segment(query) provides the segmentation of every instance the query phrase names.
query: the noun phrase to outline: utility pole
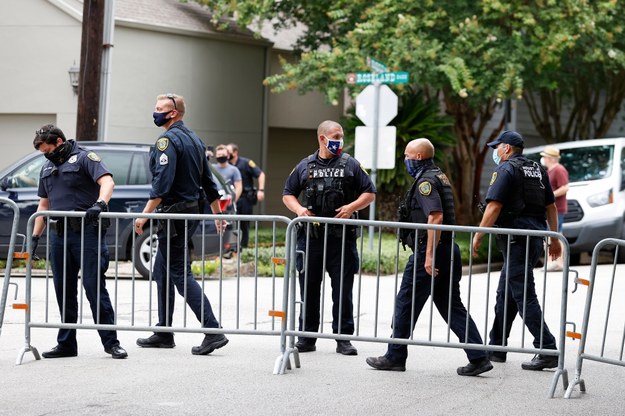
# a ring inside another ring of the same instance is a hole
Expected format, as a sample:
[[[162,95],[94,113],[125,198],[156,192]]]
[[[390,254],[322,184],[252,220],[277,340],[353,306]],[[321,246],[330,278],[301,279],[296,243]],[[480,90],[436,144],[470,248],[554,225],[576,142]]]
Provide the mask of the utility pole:
[[[78,97],[76,140],[98,140],[101,77],[101,70],[102,60],[105,0],[84,0],[83,9],[82,37]]]

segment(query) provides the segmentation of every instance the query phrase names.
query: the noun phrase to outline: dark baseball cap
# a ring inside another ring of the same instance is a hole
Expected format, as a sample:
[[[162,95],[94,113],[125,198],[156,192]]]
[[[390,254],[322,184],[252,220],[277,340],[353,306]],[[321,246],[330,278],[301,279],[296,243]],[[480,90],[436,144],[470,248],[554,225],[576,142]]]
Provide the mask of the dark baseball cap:
[[[508,144],[520,148],[524,148],[524,141],[522,136],[518,133],[514,131],[504,131],[496,138],[498,139],[486,144],[490,147],[494,149],[498,145],[502,143]]]

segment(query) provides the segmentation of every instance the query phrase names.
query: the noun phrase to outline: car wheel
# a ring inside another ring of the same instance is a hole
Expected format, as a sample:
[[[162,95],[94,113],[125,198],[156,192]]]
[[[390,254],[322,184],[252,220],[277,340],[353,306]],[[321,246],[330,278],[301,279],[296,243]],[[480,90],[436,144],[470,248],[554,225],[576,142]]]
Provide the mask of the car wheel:
[[[157,228],[153,227],[150,233],[147,228],[141,235],[136,237],[134,250],[135,268],[143,278],[149,278],[150,270],[153,270],[153,266],[156,256],[158,247]]]

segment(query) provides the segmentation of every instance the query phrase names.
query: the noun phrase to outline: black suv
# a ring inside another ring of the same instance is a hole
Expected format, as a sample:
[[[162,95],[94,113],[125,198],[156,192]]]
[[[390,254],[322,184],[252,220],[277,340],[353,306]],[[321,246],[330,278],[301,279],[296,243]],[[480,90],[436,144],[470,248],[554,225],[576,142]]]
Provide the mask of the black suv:
[[[151,174],[149,170],[149,154],[151,146],[146,144],[140,144],[80,141],[78,145],[95,151],[113,174],[115,187],[109,206],[110,212],[141,212],[148,199],[151,186]],[[37,209],[38,204],[37,189],[40,172],[45,160],[41,152],[33,152],[0,173],[0,196],[10,199],[16,202],[20,210],[18,233],[25,234],[28,219]],[[117,255],[117,260],[132,260],[133,238],[132,219],[122,219],[116,227],[114,220],[107,234],[107,242],[112,260]],[[144,277],[149,276],[150,253],[155,256],[157,245],[155,230],[151,233],[146,232],[139,236],[135,236],[134,256],[136,269]],[[192,246],[204,251],[207,256],[220,255],[220,240],[213,221],[206,221],[204,226],[200,226],[192,241]],[[8,206],[0,203],[0,256],[5,259],[7,255],[13,217],[13,210]],[[211,166],[212,174],[221,195],[220,204],[226,213],[231,214],[235,212],[234,197],[234,188]],[[226,255],[236,249],[236,238],[230,227],[222,237],[221,253]],[[39,251],[45,252],[45,238],[41,238]],[[202,242],[202,230],[204,230],[204,241]]]

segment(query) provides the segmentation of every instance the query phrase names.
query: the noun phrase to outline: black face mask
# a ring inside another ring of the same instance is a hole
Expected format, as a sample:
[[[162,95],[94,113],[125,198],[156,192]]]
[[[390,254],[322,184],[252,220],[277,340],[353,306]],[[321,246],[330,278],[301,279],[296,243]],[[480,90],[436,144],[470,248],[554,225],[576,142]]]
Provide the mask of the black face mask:
[[[221,157],[217,157],[216,160],[220,163],[224,163],[228,161],[228,157],[227,156],[223,156]]]
[[[71,153],[72,147],[67,141],[62,144],[58,146],[55,150],[49,153],[46,153],[43,155],[55,165],[58,166],[64,163],[67,159]]]

